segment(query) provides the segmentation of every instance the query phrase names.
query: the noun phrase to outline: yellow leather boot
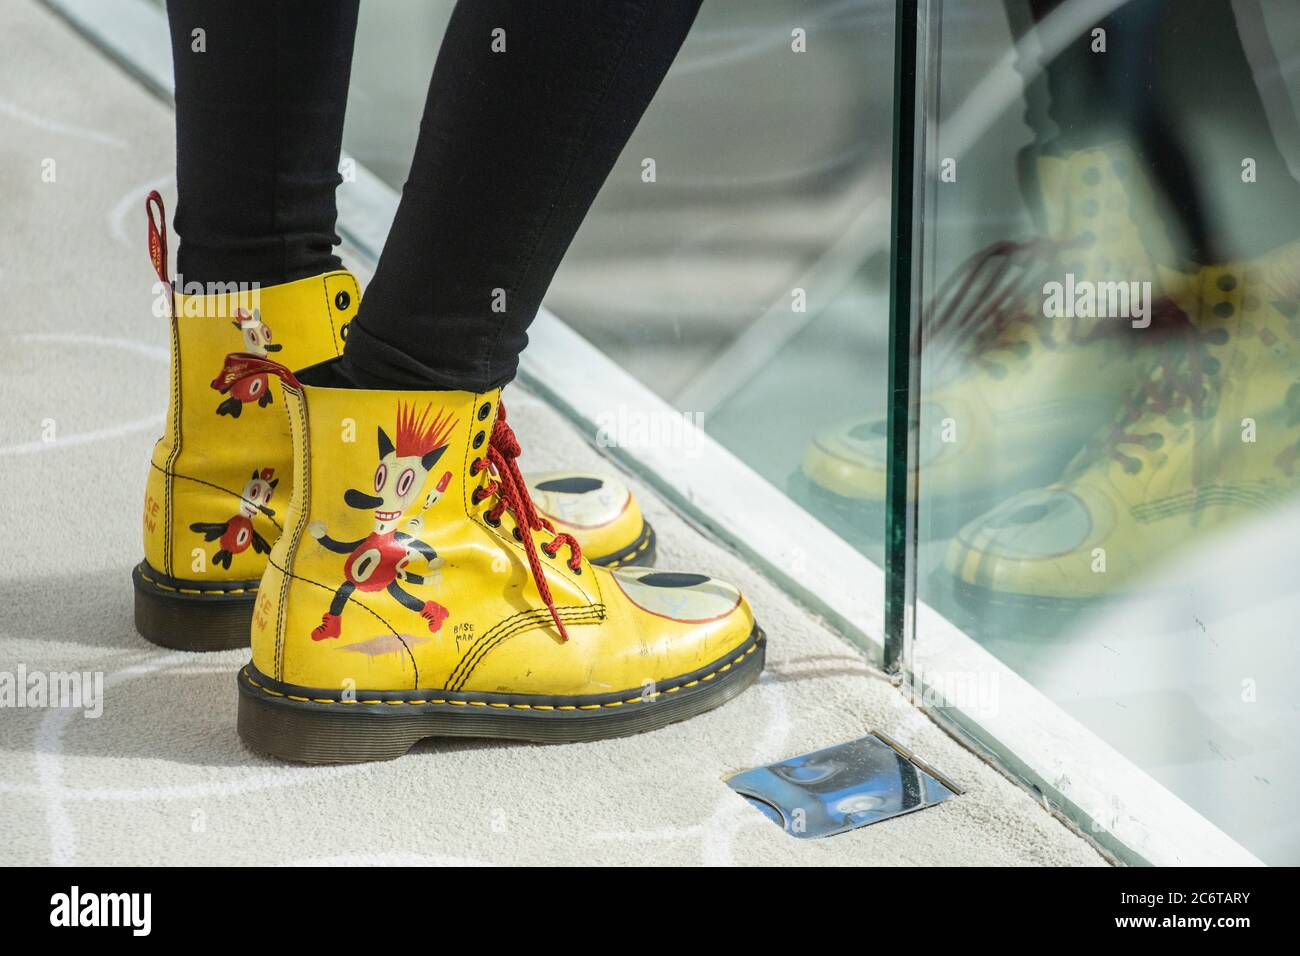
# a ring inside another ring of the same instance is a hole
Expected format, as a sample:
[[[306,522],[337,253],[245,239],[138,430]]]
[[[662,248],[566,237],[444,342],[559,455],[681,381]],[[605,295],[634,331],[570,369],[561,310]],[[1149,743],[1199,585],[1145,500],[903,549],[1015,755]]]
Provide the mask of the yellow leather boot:
[[[656,554],[656,537],[653,528],[645,519],[633,494],[624,483],[614,477],[583,473],[555,471],[525,474],[525,480],[537,511],[554,525],[557,531],[567,533],[574,537],[591,563],[608,568],[653,565]]]
[[[270,548],[281,532],[280,512],[289,497],[289,424],[277,399],[277,378],[246,367],[247,358],[274,356],[280,364],[296,369],[339,355],[360,299],[359,285],[349,272],[339,271],[276,286],[232,289],[211,295],[174,294],[170,306],[171,345],[170,394],[165,433],[154,446],[144,502],[144,559],[133,571],[136,628],[143,637],[163,646],[199,651],[246,647],[254,602]],[[609,477],[553,471],[530,479],[543,511],[559,528],[576,536],[595,563],[610,566],[652,564],[656,539],[626,484]],[[150,256],[164,288],[171,288],[167,267],[166,218],[160,195],[150,195]]]
[[[284,516],[285,532],[272,549],[253,619],[251,662],[238,675],[240,736],[253,749],[292,761],[333,762],[391,758],[429,736],[479,736],[551,741],[579,741],[644,731],[700,713],[736,695],[758,676],[764,661],[764,636],[736,588],[702,575],[631,569],[610,571],[590,564],[572,535],[556,531],[536,510],[517,465],[518,446],[499,406],[499,390],[484,393],[357,390],[312,385],[321,371],[309,368],[297,378],[282,370],[294,452],[293,492]]]
[[[338,355],[360,296],[355,278],[344,270],[275,286],[231,289],[207,295],[172,294],[170,310],[170,393],[164,434],[154,446],[143,511],[144,558],[134,570],[135,620],[138,633],[157,644],[188,650],[215,650],[246,646],[251,612],[269,548],[279,535],[291,464],[288,422],[275,380],[254,364],[268,354],[297,367]],[[164,289],[172,288],[167,267],[166,218],[159,195],[150,195],[150,257]]]

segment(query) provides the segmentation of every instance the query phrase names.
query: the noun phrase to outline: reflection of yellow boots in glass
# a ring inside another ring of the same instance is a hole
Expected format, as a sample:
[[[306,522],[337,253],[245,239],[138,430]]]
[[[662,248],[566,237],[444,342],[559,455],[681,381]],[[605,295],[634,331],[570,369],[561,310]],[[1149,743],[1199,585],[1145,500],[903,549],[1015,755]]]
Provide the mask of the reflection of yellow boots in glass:
[[[1179,321],[1160,332],[1162,357],[1119,412],[1072,461],[1062,479],[1044,489],[1020,493],[962,528],[947,552],[946,565],[964,595],[982,602],[1028,605],[1075,601],[1131,588],[1140,574],[1157,568],[1174,550],[1195,545],[1224,523],[1261,515],[1300,490],[1300,340],[1299,297],[1300,246],[1299,242],[1258,261],[1204,268],[1184,280],[1176,302]]]
[[[917,437],[922,488],[932,521],[972,516],[991,503],[991,495],[1050,481],[1094,430],[1109,419],[1124,388],[1141,376],[1144,336],[1123,320],[1045,316],[1044,284],[1072,275],[1076,281],[1153,280],[1160,260],[1171,261],[1165,242],[1140,236],[1137,222],[1152,221],[1150,188],[1136,171],[1128,149],[1116,146],[1039,159],[1038,169],[1048,238],[1022,243],[998,242],[972,257],[947,280],[924,317],[923,372],[930,381],[920,399],[921,434]],[[859,510],[883,505],[887,470],[886,419],[882,416],[838,424],[818,433],[805,451],[801,472],[822,501]]]
[[[240,673],[239,731],[249,747],[287,759],[322,763],[397,757],[422,737],[456,735],[559,741],[586,740],[653,729],[715,707],[746,688],[762,669],[764,638],[739,591],[707,576],[640,569],[611,571],[591,565],[575,540],[538,515],[516,463],[519,448],[499,409],[499,393],[417,392],[325,388],[301,383],[286,371],[283,395],[293,433],[295,489],[284,518],[285,531],[272,550],[254,616],[251,663]]]

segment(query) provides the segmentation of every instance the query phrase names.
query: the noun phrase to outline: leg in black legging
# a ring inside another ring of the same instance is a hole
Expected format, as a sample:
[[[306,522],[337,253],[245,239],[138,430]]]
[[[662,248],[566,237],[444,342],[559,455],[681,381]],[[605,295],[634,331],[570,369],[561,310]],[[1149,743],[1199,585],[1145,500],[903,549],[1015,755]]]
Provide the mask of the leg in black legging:
[[[272,285],[338,269],[335,193],[359,0],[168,0],[176,89],[178,203],[174,223],[178,237],[177,270],[185,282],[255,282]]]
[[[434,70],[411,172],[377,270],[350,333],[338,375],[358,386],[485,390],[513,378],[527,329],[572,238],[672,62],[698,11],[698,0],[475,0],[456,5]]]

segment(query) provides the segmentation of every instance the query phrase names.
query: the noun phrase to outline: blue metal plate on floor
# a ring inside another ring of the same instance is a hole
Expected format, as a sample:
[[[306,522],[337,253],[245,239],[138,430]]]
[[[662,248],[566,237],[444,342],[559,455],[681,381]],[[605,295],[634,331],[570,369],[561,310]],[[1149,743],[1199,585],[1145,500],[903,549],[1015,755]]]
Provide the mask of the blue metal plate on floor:
[[[938,804],[961,791],[957,786],[880,733],[738,773],[725,779],[728,785],[793,837],[807,839],[833,835]]]

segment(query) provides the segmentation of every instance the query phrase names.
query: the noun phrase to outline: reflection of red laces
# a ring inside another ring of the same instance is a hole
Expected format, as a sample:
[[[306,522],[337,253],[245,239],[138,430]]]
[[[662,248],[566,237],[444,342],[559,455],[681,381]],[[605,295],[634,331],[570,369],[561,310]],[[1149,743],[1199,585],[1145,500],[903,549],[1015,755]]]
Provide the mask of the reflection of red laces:
[[[1059,254],[1079,243],[1038,238],[1024,242],[1008,240],[995,242],[975,253],[953,271],[939,287],[924,315],[924,334],[928,339],[949,349],[948,356],[973,338],[984,347],[993,345],[1004,330],[1015,322],[1032,322],[1037,314],[1030,307],[1033,297],[1044,281],[1059,272]]]
[[[507,425],[505,406],[501,404],[489,444],[486,459],[476,458],[469,468],[472,476],[486,470],[492,476],[486,485],[474,491],[472,498],[475,505],[494,495],[499,499],[484,515],[484,519],[493,526],[499,525],[503,511],[509,511],[515,518],[518,537],[524,545],[535,584],[563,640],[568,641],[568,634],[558,614],[533,537],[533,531],[546,531],[552,535],[552,539],[541,547],[548,557],[555,558],[561,546],[568,546],[571,556],[568,565],[571,570],[582,573],[582,557],[580,545],[572,535],[557,532],[551,523],[537,513],[516,461],[521,450],[513,430]]]
[[[1152,326],[1161,336],[1162,355],[1148,377],[1136,391],[1125,399],[1123,411],[1094,447],[1118,461],[1129,474],[1137,473],[1141,468],[1141,461],[1125,453],[1121,446],[1130,445],[1149,450],[1160,449],[1164,436],[1158,431],[1141,433],[1128,430],[1148,413],[1167,417],[1186,408],[1192,419],[1201,419],[1205,413],[1205,401],[1211,397],[1210,388],[1219,370],[1219,361],[1204,351],[1208,345],[1223,345],[1228,339],[1228,332],[1220,327],[1201,332],[1186,313],[1166,299],[1161,299],[1153,307]]]

